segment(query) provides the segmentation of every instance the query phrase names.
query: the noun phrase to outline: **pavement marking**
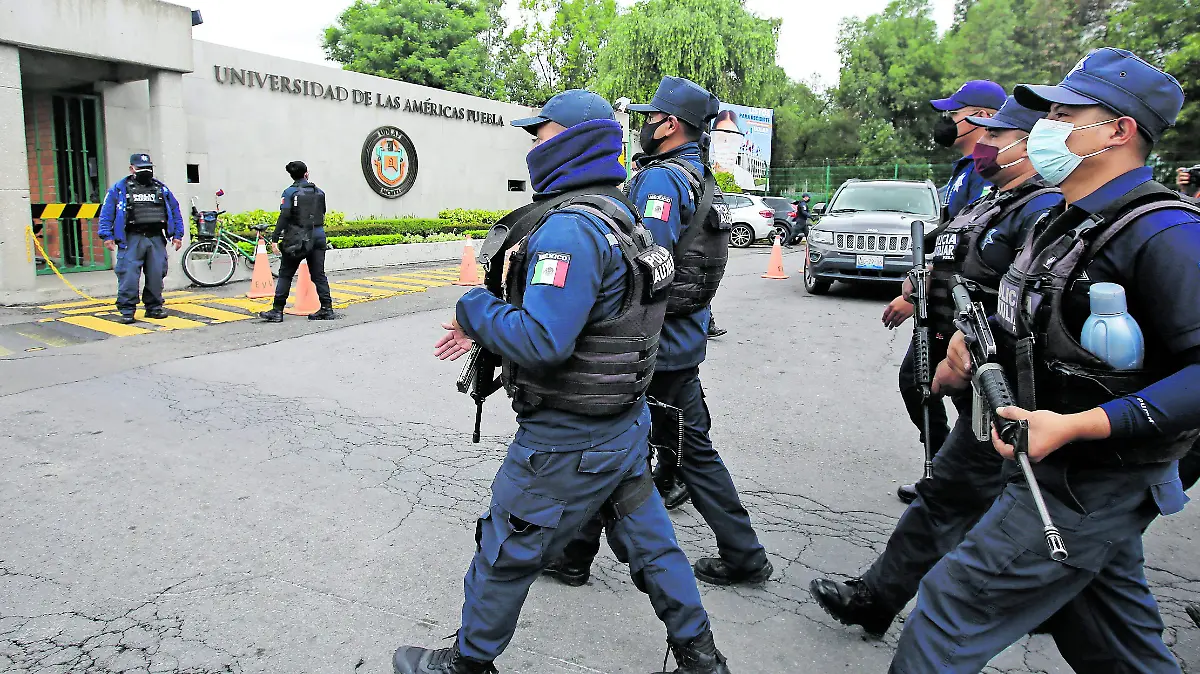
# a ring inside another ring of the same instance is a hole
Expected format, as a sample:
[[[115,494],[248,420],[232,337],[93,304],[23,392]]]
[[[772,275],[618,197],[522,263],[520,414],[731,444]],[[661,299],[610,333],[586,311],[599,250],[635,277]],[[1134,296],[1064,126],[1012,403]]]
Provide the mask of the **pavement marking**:
[[[138,320],[170,330],[179,329],[190,329],[204,327],[209,324],[202,322],[175,316],[168,316],[163,319],[155,319],[146,317],[144,310],[139,310],[135,312],[135,316]]]
[[[0,345],[0,357],[4,357],[13,354],[14,352]]]
[[[214,323],[224,323],[252,319],[251,315],[227,311],[198,304],[185,304],[172,305],[172,309],[181,312],[204,317],[214,319]]]
[[[377,277],[383,280],[392,280],[411,283],[419,283],[427,288],[448,286],[452,284],[448,281],[434,280],[417,277],[413,275],[390,275]]]
[[[127,325],[107,320],[94,316],[70,316],[60,319],[61,322],[86,328],[118,337],[123,337],[150,333],[152,331],[132,325]]]
[[[52,310],[90,306],[101,306],[114,303],[115,298],[111,301],[105,300],[89,301],[77,301],[45,305],[40,306],[41,309]]]
[[[395,290],[387,290],[371,287],[350,282],[339,282],[330,284],[330,288],[335,288],[342,291],[358,293],[374,298],[390,297],[397,294]]]
[[[77,342],[58,335],[19,329],[15,329],[13,332],[29,339],[54,347],[61,347],[74,345]]]
[[[391,282],[387,282],[367,279],[353,281],[357,285],[364,285],[385,288],[396,291],[407,292],[420,292],[426,290],[427,286],[421,286]]]
[[[261,311],[265,311],[271,309],[273,304],[272,299],[256,300],[245,298],[217,298],[206,302],[209,304],[219,304],[239,308],[250,312],[256,314]]]
[[[371,299],[363,295],[351,294],[335,291],[331,291],[331,299],[341,302],[349,302],[358,303]],[[345,306],[341,306],[340,308],[345,308]]]

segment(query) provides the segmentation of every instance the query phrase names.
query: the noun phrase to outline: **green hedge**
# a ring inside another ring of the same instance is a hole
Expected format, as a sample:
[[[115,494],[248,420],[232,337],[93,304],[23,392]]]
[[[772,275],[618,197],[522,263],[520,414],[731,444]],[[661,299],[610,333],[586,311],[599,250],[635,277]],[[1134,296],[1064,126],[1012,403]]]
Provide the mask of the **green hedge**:
[[[335,249],[357,248],[416,243],[432,243],[459,240],[463,238],[461,235],[452,233],[433,233],[428,235],[412,234],[401,234],[354,236],[334,236],[328,238],[329,246]]]
[[[438,213],[438,218],[451,221],[461,226],[465,226],[475,229],[484,229],[489,228],[511,211],[501,210],[494,211],[474,209],[447,209]]]
[[[715,176],[718,187],[725,193],[730,193],[739,194],[744,191],[737,185],[736,179],[732,173],[724,172],[715,172]]]
[[[425,236],[442,233],[461,233],[465,227],[449,220],[438,219],[400,218],[402,219],[367,219],[351,221],[339,226],[326,226],[326,235],[331,236],[413,235]]]

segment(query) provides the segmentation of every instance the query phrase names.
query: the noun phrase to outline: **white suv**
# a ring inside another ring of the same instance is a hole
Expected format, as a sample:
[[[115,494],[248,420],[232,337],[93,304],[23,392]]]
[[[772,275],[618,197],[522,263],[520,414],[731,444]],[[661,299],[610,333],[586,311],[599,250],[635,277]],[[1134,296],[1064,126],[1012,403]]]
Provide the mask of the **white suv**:
[[[724,199],[730,210],[732,226],[730,234],[730,246],[741,248],[747,248],[757,240],[770,240],[774,232],[774,210],[763,201],[759,196],[747,194],[725,194]]]

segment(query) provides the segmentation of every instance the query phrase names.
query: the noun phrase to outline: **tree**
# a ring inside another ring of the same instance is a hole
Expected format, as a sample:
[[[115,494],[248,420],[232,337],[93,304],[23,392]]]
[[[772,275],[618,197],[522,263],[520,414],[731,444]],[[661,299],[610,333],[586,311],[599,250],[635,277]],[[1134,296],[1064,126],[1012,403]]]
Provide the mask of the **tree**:
[[[927,101],[945,95],[943,81],[946,67],[943,46],[939,41],[928,0],[893,0],[882,13],[862,19],[844,20],[838,40],[841,69],[836,101],[859,122],[859,137],[865,153],[873,159],[903,156],[920,157],[935,151],[930,140],[930,130],[936,115]]]
[[[473,95],[494,95],[499,89],[499,75],[492,66],[493,58],[485,41],[493,29],[502,0],[357,0],[338,16],[337,23],[325,29],[324,48],[329,58],[342,64],[345,69]]]
[[[554,91],[585,88],[595,79],[596,60],[606,41],[610,26],[617,16],[616,0],[520,0],[520,6],[525,16],[522,28],[525,34],[527,51],[531,56],[534,68],[544,85]],[[544,17],[551,17],[547,23]]]
[[[761,19],[745,9],[743,0],[642,0],[612,22],[608,44],[601,49],[597,63],[595,90],[609,99],[628,97],[636,101],[649,101],[664,74],[685,77],[714,93],[721,101],[757,106],[765,88],[777,85],[783,79],[782,70],[775,64],[780,19]]]
[[[526,48],[527,41],[525,29],[519,28],[508,35],[497,59],[503,69],[500,97],[505,101],[533,107],[540,107],[555,93],[540,77],[535,66],[533,57]]]

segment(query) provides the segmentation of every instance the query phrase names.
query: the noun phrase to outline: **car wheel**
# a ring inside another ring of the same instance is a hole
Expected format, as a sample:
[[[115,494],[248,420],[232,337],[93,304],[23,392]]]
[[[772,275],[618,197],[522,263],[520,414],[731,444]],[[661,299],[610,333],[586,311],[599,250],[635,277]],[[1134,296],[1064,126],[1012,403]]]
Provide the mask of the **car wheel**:
[[[737,248],[746,248],[752,245],[755,239],[755,235],[753,230],[748,224],[742,223],[737,223],[731,228],[730,235],[730,245]]]
[[[790,243],[792,237],[791,230],[788,226],[776,221],[771,237],[772,244],[778,237],[784,244]]]
[[[821,279],[812,272],[811,264],[806,251],[803,273],[804,286],[807,292],[814,295],[823,295],[827,293],[832,285],[832,280]]]

